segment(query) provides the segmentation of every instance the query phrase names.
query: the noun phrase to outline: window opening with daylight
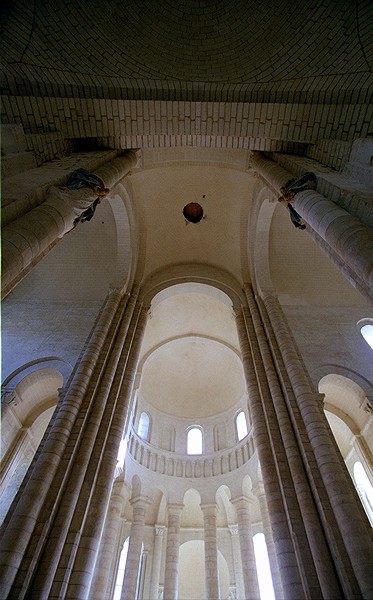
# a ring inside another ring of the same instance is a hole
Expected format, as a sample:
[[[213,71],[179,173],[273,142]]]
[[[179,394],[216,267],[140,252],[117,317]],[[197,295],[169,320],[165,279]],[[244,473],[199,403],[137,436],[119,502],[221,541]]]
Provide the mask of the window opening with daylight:
[[[360,461],[356,461],[354,465],[353,471],[355,482],[356,488],[364,508],[370,521],[373,527],[373,487],[370,482],[366,471],[363,465]]]
[[[237,433],[238,441],[241,441],[248,433],[246,417],[244,411],[241,411],[237,414],[236,419],[236,429]]]
[[[194,427],[189,429],[187,437],[187,455],[195,455],[202,454],[202,432],[198,427]]]
[[[142,440],[147,441],[148,441],[149,436],[149,432],[150,420],[148,414],[144,412],[142,412],[140,416],[139,422],[138,425],[138,432],[137,430],[138,435]]]
[[[113,596],[113,600],[120,600],[123,583],[125,569],[127,558],[128,550],[129,536],[125,541],[120,555],[114,592]]]
[[[373,349],[373,323],[367,322],[366,323],[362,325],[360,330],[362,335],[369,346]]]
[[[254,549],[256,568],[257,572],[260,596],[260,600],[275,600],[274,592],[271,573],[265,537],[263,533],[258,533],[253,536]]]

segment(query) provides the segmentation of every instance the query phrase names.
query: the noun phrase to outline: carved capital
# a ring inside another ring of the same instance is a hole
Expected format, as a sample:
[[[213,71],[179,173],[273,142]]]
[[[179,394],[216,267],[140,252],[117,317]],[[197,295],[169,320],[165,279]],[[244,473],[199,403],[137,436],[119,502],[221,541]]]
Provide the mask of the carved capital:
[[[155,532],[156,536],[163,536],[165,530],[165,526],[159,525],[155,525]]]
[[[233,525],[229,525],[229,529],[232,536],[238,536],[238,524],[231,524]]]

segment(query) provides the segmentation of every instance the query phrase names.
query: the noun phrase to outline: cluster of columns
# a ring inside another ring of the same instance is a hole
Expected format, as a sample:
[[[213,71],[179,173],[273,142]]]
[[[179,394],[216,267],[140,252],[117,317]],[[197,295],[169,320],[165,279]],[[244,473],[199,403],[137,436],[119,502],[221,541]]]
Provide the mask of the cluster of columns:
[[[69,387],[61,397],[57,408],[44,438],[20,490],[3,524],[0,558],[0,594],[2,598],[12,597],[23,598],[29,597],[48,598],[73,597],[77,599],[89,598],[101,538],[114,477],[119,446],[126,422],[148,310],[138,298],[138,288],[134,287],[131,294],[123,295],[116,290],[110,293]]]
[[[369,565],[373,559],[373,551],[370,529],[348,473],[328,426],[319,397],[314,391],[290,333],[278,302],[271,292],[263,292],[264,298],[255,298],[248,285],[245,289],[247,305],[236,312],[243,365],[248,387],[255,442],[260,463],[279,570],[285,599],[367,597],[372,594],[373,585]]]
[[[229,526],[231,536],[237,598],[241,600],[258,600],[260,596],[255,559],[251,518],[251,507],[255,500],[255,495],[233,498],[232,503],[236,509],[237,523]],[[161,567],[163,548],[163,540],[166,533],[165,566],[163,585],[163,600],[178,600],[179,553],[182,504],[170,503],[167,507],[167,526],[155,525],[150,590],[150,598],[154,600],[158,598],[159,586],[161,578]],[[152,500],[145,496],[138,496],[130,500],[133,510],[133,515],[129,538],[128,553],[121,594],[121,600],[130,600],[136,597],[140,568],[140,562],[145,533],[146,512]],[[220,598],[218,560],[217,523],[217,512],[218,508],[216,503],[201,504],[204,522],[205,589],[205,600],[216,600]],[[282,595],[273,543],[263,488],[259,485],[258,490],[266,541],[269,549],[276,599],[282,599]],[[92,587],[92,598],[99,598],[98,591],[104,595],[108,593],[108,589]],[[109,536],[112,529],[112,521],[110,516],[107,527]],[[115,556],[115,549],[113,544],[112,549],[112,561]],[[107,536],[104,532],[103,543],[107,544]]]
[[[62,396],[43,443],[3,526],[0,578],[2,597],[53,599],[67,597],[83,600],[93,597],[104,585],[98,570],[110,560],[110,542],[123,498],[116,492],[115,503],[109,506],[119,446],[130,409],[129,405],[148,311],[139,300],[139,290],[135,287],[129,295],[111,292],[70,386]],[[281,309],[271,294],[256,300],[250,288],[245,288],[247,305],[237,310],[236,317],[256,443],[263,479],[263,488],[259,494],[270,559],[279,598],[285,599],[368,597],[372,594],[372,544],[369,526],[326,422],[319,399],[313,391],[284,320]],[[242,496],[233,499],[237,517],[239,547],[242,565],[242,590],[245,598],[259,598],[251,531],[250,508],[253,498]],[[136,591],[143,532],[149,499],[141,496],[132,498],[133,516],[131,538],[121,600],[132,600]],[[181,504],[169,504],[168,515],[164,600],[177,599]],[[206,598],[219,598],[217,555],[216,505],[202,504],[205,528]],[[109,532],[103,534],[105,519],[109,518]]]
[[[139,299],[139,290],[136,286],[127,296],[115,291],[110,293],[68,389],[63,394],[42,444],[3,525],[0,561],[0,597],[53,599],[69,597],[79,600],[90,599],[92,586],[104,585],[95,579],[96,566],[108,559],[102,551],[103,539],[110,546],[108,537],[102,535],[112,487],[119,445],[125,428],[148,310]],[[257,299],[250,288],[245,287],[246,304],[236,309],[237,326],[253,424],[256,447],[259,457],[272,540],[267,532],[270,560],[286,599],[319,598],[356,598],[373,596],[371,569],[373,558],[370,528],[323,414],[320,400],[314,392],[276,299],[269,291]],[[366,293],[371,293],[371,265],[373,259],[371,233],[317,196],[315,192],[300,192],[295,201],[296,209],[349,268],[357,283],[363,285]],[[242,562],[242,585],[245,598],[258,598],[258,589],[254,574],[250,529],[250,497],[234,498],[237,513],[239,545]],[[134,514],[122,599],[133,599],[139,563],[140,544],[149,498],[136,497],[131,500]],[[174,600],[177,596],[177,584],[181,505],[168,506],[168,523],[166,557],[167,573],[164,584],[164,600]],[[204,504],[202,508],[205,527],[206,590],[210,598],[218,598],[216,506]],[[10,286],[37,256],[27,249],[27,263],[17,259],[6,267]],[[282,185],[289,174],[276,171],[273,166],[273,186]],[[110,513],[111,528],[115,527],[121,500],[119,496]],[[348,230],[357,243],[347,252]],[[256,166],[264,172],[267,167],[262,162]],[[24,252],[14,242],[19,257]]]

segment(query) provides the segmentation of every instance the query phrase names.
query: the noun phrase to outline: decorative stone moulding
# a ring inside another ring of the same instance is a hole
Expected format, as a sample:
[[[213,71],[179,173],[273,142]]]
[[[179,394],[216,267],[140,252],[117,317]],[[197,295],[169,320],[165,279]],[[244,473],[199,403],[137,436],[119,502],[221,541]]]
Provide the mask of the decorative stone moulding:
[[[254,452],[254,445],[253,440],[250,434],[243,440],[233,448],[229,448],[212,454],[195,456],[181,455],[155,448],[139,438],[136,433],[132,430],[129,437],[127,450],[135,461],[151,471],[164,475],[183,478],[201,478],[219,476],[232,472],[239,468],[249,461]]]

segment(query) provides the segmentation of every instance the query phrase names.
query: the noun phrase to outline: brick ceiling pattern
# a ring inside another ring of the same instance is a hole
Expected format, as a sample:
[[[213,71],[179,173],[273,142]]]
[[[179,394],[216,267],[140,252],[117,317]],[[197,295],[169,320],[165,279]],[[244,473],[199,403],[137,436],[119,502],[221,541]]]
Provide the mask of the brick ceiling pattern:
[[[189,0],[182,2],[167,0],[69,0],[48,0],[32,3],[27,0],[19,0],[15,3],[5,2],[1,23],[3,30],[1,47],[5,70],[4,88],[7,93],[49,96],[136,99],[272,102],[349,101],[357,89],[364,95],[363,102],[369,92],[368,79],[372,64],[371,24],[373,20],[373,6],[369,0],[308,0],[298,1],[268,0],[264,2],[241,0]]]

